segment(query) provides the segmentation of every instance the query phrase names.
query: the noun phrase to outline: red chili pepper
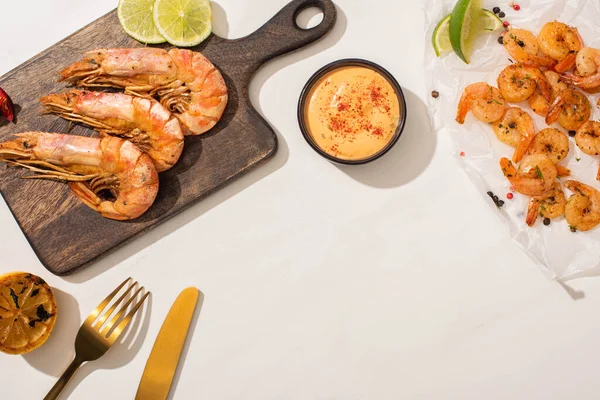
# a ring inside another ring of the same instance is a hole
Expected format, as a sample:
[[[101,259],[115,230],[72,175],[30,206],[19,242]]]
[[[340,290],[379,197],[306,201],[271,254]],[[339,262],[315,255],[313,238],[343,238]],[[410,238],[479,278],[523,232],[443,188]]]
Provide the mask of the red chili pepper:
[[[513,193],[509,193],[506,195],[507,199],[512,200],[514,197]]]
[[[13,122],[14,118],[14,113],[13,104],[10,98],[3,89],[0,88],[0,111],[6,118],[9,122]]]

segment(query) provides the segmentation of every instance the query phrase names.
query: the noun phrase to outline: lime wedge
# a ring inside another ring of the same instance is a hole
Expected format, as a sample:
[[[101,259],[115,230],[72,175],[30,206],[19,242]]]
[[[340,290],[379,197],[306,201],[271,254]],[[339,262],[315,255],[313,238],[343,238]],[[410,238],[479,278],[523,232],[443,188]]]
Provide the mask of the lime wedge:
[[[454,48],[459,57],[468,63],[466,60],[472,51],[472,47],[476,37],[482,33],[495,31],[503,27],[502,21],[494,12],[481,8],[479,12],[475,12],[476,8],[470,8],[470,16],[465,11],[462,15],[462,24],[455,23],[454,27],[455,31],[455,38],[456,48],[451,39],[450,26],[452,25],[451,21],[454,13],[447,16],[440,21],[436,27],[433,34],[432,41],[435,53],[438,57],[444,52]],[[466,35],[467,40],[462,40],[462,35]],[[468,29],[462,29],[465,22]],[[467,5],[467,10],[474,5]],[[459,21],[461,17],[458,16],[456,21]],[[470,3],[468,0],[461,3]],[[456,47],[460,49],[457,52]]]
[[[449,25],[450,23],[451,15],[452,14],[448,15],[439,22],[435,28],[432,38],[432,42],[435,53],[439,57],[442,53],[452,49],[453,48],[450,39]]]
[[[455,52],[465,63],[469,64],[471,55],[474,49],[474,43],[478,33],[478,19],[481,14],[482,4],[482,0],[459,0],[455,6],[451,16],[449,27],[450,33],[450,41]]]
[[[167,41],[175,46],[186,47],[196,46],[206,39],[212,33],[212,12],[210,0],[156,0],[154,7],[154,21],[157,28]]]
[[[479,30],[482,31],[492,32],[500,29],[503,27],[503,23],[501,19],[495,14],[491,11],[486,9],[482,9],[479,19]]]
[[[153,11],[155,0],[120,0],[118,6],[118,17],[122,27],[127,33],[135,39],[146,44],[154,44],[163,43],[166,41],[156,28],[154,22],[154,15]]]

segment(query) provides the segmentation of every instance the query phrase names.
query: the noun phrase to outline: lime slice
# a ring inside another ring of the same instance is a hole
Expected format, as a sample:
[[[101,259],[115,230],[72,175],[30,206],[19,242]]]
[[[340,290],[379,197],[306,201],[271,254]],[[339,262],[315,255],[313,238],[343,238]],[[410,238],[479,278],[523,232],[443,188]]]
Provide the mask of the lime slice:
[[[441,20],[437,25],[433,33],[432,40],[433,47],[436,54],[439,57],[442,53],[452,49],[452,45],[450,41],[449,24],[450,24],[451,14]]]
[[[167,41],[175,46],[186,47],[196,46],[206,39],[212,33],[212,12],[210,0],[156,0],[154,7],[154,21],[157,28]]]
[[[450,39],[453,48],[455,52],[465,63],[469,64],[471,55],[474,48],[474,43],[478,33],[478,21],[482,8],[482,0],[459,0],[455,6],[451,16],[449,27]]]
[[[122,27],[128,34],[138,41],[148,44],[154,44],[163,43],[166,41],[156,28],[154,22],[154,15],[153,11],[155,0],[120,0],[118,7],[118,17]]]

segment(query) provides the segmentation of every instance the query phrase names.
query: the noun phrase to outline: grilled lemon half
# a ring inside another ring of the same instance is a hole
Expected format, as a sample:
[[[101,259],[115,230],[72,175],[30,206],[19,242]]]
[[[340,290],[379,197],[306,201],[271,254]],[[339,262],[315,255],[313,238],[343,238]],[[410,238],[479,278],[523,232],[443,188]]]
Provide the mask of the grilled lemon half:
[[[55,324],[57,313],[57,308],[54,296],[48,284],[41,278],[35,275],[23,272],[8,273],[0,276],[0,351],[9,354],[22,354],[30,352],[44,344],[50,335]]]

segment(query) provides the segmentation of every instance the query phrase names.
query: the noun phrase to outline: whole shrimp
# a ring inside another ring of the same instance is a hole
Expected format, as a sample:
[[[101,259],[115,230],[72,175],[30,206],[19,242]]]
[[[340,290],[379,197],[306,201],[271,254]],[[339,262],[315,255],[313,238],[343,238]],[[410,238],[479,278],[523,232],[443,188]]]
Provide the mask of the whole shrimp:
[[[544,218],[555,219],[565,214],[566,198],[559,182],[555,182],[552,188],[542,195],[532,197],[529,203],[526,219],[526,223],[531,227],[535,224],[538,215]]]
[[[500,163],[502,171],[505,176],[519,193],[531,196],[539,196],[544,194],[553,186],[557,176],[557,172],[554,164],[550,158],[544,155],[535,154],[526,156],[521,163],[518,170],[508,158],[501,158]]]
[[[468,85],[464,90],[458,105],[456,120],[459,124],[463,124],[469,111],[471,111],[475,117],[481,121],[489,123],[499,120],[504,114],[507,108],[506,102],[502,97],[499,90],[483,82]]]
[[[549,100],[542,95],[539,89],[535,90],[533,94],[528,99],[529,105],[535,113],[544,117],[547,115],[551,104],[561,91],[569,88],[568,84],[561,78],[561,75],[554,71],[548,70],[543,72],[544,76],[551,86],[551,95]]]
[[[558,62],[554,68],[558,72],[564,72],[570,69],[575,65],[577,53],[583,48],[583,41],[580,36],[577,29],[557,21],[545,23],[538,36],[538,40],[539,46],[543,53]]]
[[[508,53],[512,57],[518,62],[525,65],[531,66],[553,68],[557,62],[549,57],[540,53],[540,47],[537,39],[534,34],[529,31],[521,29],[512,29],[503,37],[503,44]]]
[[[589,120],[591,113],[590,103],[587,97],[581,93],[571,89],[566,89],[559,93],[551,105],[545,120],[548,125],[550,125],[557,121],[564,128],[568,130],[576,130]]]
[[[542,154],[547,156],[556,164],[565,159],[569,152],[569,141],[566,134],[554,128],[545,128],[537,133],[531,142],[529,149],[529,154]]]
[[[516,103],[524,101],[531,97],[537,89],[547,101],[551,101],[552,87],[538,67],[525,66],[521,64],[511,64],[504,69],[500,74],[497,79],[498,88],[502,96],[506,101]]]
[[[116,220],[129,220],[137,218],[146,212],[155,200],[159,187],[158,174],[150,157],[137,148],[133,143],[115,137],[93,138],[61,134],[37,132],[27,132],[16,135],[17,139],[0,143],[0,161],[29,169],[37,174],[26,178],[47,179],[54,179],[68,182],[72,191],[81,201],[104,217]],[[110,192],[114,199],[102,199],[101,192]]]
[[[516,148],[513,158],[513,162],[517,162],[521,161],[527,152],[531,142],[535,136],[535,128],[534,123],[529,114],[517,107],[511,107],[505,112],[504,116],[493,124],[494,131],[498,139],[504,143]]]
[[[565,183],[565,187],[574,192],[567,202],[565,209],[565,217],[572,230],[588,231],[594,228],[600,224],[600,192],[594,188],[577,181],[570,180]]]
[[[150,96],[157,97],[164,106],[176,115],[182,124],[185,135],[199,135],[212,129],[221,118],[228,102],[228,91],[222,74],[209,60],[200,53],[176,48],[168,50],[153,48],[135,48],[133,49],[101,49],[87,52],[83,59],[69,66],[60,73],[61,79],[85,87],[107,87],[124,88],[126,93],[143,97]]]
[[[578,52],[576,59],[576,70],[579,75],[576,75],[567,73],[563,74],[563,79],[567,82],[586,90],[600,88],[600,50],[587,47]]]
[[[62,94],[53,94],[43,97],[41,101],[48,111],[56,114],[68,120],[83,123],[96,129],[102,134],[117,136],[131,141],[152,158],[158,172],[166,171],[176,164],[180,157],[184,144],[184,138],[179,121],[170,112],[154,99],[141,98],[118,93],[108,93],[73,90]]]
[[[600,155],[600,122],[596,121],[588,121],[579,128],[575,136],[575,140],[577,145],[585,154],[592,155]],[[600,170],[599,168],[596,179],[600,181]]]

